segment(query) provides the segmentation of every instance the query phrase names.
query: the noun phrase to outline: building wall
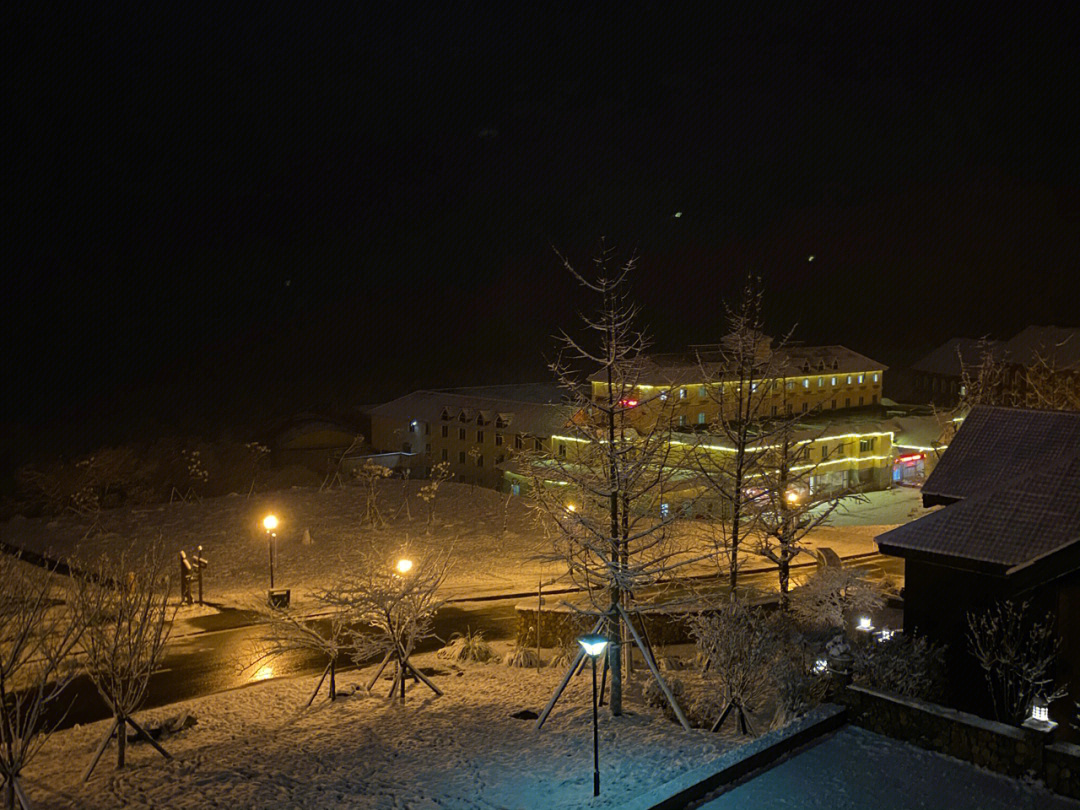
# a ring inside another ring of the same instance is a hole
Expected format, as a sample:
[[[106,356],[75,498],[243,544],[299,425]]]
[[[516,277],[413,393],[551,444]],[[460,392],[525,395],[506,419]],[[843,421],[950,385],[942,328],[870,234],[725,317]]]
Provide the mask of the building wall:
[[[880,403],[884,372],[879,368],[850,374],[826,373],[787,377],[782,381],[761,382],[770,389],[766,416],[809,412],[815,410],[828,411],[871,406]],[[677,425],[709,424],[718,420],[720,400],[734,401],[736,383],[723,383],[701,383],[669,387],[643,385],[635,387],[624,397],[642,403],[644,413],[656,413],[662,408],[669,410]],[[607,402],[607,383],[592,382],[593,401]],[[728,389],[722,398],[718,389],[722,385]]]

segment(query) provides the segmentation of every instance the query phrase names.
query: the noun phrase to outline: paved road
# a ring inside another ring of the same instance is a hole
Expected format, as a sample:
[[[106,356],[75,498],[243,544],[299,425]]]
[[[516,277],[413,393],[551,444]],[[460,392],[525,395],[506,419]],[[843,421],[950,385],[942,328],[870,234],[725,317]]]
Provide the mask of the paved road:
[[[197,618],[187,622],[203,631],[170,641],[161,669],[152,676],[145,708],[151,708],[247,685],[260,680],[307,673],[314,675],[320,674],[326,662],[317,655],[298,652],[281,656],[259,667],[247,667],[253,658],[252,646],[261,630],[252,623],[251,615],[242,611],[227,610],[218,614]],[[511,640],[516,634],[517,615],[515,607],[523,598],[519,595],[505,599],[459,602],[445,606],[436,616],[435,632],[443,640],[456,632],[481,631],[487,640]],[[62,708],[67,710],[62,726],[91,722],[108,717],[107,708],[85,676],[77,680],[65,694]],[[875,554],[847,561],[847,566],[870,572],[883,571],[896,576],[903,576],[903,560]],[[774,570],[746,574],[741,580],[747,585],[763,589],[775,588],[777,577]],[[429,639],[417,651],[425,652],[440,648],[441,640]]]

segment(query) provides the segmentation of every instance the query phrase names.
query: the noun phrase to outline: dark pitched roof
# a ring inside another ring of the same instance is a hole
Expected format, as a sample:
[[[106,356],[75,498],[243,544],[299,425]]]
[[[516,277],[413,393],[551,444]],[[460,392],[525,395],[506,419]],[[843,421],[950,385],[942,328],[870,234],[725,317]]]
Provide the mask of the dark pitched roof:
[[[1064,547],[1080,541],[1080,455],[1075,455],[1056,464],[1023,474],[1010,483],[975,496],[890,531],[875,538],[884,553],[904,556],[916,552],[949,559],[960,566],[974,564],[1003,573],[1036,561]]]
[[[984,348],[993,351],[999,344],[994,341],[984,341],[968,338],[952,338],[920,359],[911,366],[912,370],[948,377],[960,377],[962,373],[962,364],[972,368],[979,363]]]
[[[1041,359],[1061,370],[1080,368],[1080,329],[1049,326],[1029,326],[1004,344],[1002,348],[1002,354],[1006,362],[1030,365]]]
[[[987,406],[977,406],[971,410],[948,448],[922,488],[924,504],[929,506],[975,496],[995,490],[1019,477],[1080,454],[1080,412],[1045,411]]]

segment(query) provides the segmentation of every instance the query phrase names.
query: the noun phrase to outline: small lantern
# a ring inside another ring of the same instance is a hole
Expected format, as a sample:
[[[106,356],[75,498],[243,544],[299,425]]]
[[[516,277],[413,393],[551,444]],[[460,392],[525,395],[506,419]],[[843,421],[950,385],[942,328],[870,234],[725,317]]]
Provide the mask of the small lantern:
[[[858,619],[858,621],[856,629],[860,631],[870,633],[873,629],[871,618],[867,616],[863,616]]]
[[[1057,723],[1049,718],[1049,701],[1041,695],[1037,695],[1031,701],[1029,717],[1022,722],[1023,727],[1046,734],[1050,734],[1056,728]]]
[[[877,640],[880,642],[884,642],[890,640],[894,635],[896,631],[886,628],[882,628],[877,635]]]
[[[815,662],[812,668],[813,673],[816,675],[822,675],[826,673],[828,669],[828,661],[824,658],[818,658]]]

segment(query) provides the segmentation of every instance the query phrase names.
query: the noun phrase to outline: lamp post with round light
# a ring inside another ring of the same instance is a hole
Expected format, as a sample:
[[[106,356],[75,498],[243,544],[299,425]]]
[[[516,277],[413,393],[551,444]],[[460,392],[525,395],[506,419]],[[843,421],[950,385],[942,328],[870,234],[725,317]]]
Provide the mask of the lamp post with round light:
[[[598,761],[598,723],[597,678],[596,661],[599,656],[603,655],[608,644],[608,639],[600,635],[585,635],[577,639],[579,644],[592,661],[592,674],[593,696],[592,704],[593,714],[594,769],[593,782],[593,796],[599,796],[600,784]]]
[[[266,531],[269,553],[270,590],[274,590],[274,564],[276,537],[276,532],[274,531],[278,525],[278,519],[272,514],[265,516],[263,521],[263,525]]]

